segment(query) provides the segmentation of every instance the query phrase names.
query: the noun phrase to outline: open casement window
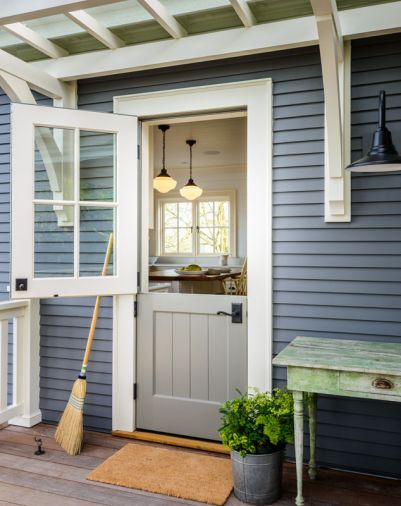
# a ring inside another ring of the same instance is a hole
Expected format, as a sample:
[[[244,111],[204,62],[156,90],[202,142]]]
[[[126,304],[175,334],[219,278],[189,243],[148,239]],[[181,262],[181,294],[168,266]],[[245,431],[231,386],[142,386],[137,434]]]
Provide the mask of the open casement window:
[[[137,289],[137,118],[130,116],[18,104],[12,104],[11,115],[12,143],[12,271],[11,290],[13,298],[37,298],[61,296],[113,295],[135,293]],[[109,237],[113,233],[114,239],[113,250],[106,277],[101,275]]]

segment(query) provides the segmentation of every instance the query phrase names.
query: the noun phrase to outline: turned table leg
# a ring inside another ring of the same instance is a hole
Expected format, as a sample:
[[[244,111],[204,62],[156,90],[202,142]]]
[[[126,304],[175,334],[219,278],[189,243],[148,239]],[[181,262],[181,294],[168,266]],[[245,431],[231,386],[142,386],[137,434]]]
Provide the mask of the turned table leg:
[[[316,477],[316,458],[315,454],[316,440],[316,425],[317,403],[317,394],[313,393],[309,393],[308,396],[309,425],[310,441],[310,456],[308,472],[309,478],[313,481]]]
[[[303,408],[303,392],[297,391],[293,391],[294,407],[294,425],[295,447],[296,468],[297,482],[297,495],[294,503],[298,506],[304,506],[304,501],[302,493],[303,458],[303,435],[304,437],[303,424],[304,417]]]

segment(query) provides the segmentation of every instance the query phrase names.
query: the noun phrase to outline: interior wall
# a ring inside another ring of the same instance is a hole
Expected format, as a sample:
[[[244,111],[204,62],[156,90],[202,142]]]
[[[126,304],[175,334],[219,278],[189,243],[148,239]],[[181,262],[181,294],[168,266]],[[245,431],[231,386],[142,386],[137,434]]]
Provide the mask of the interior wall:
[[[236,167],[230,168],[209,167],[206,169],[197,168],[194,172],[194,178],[196,183],[205,190],[234,190],[236,199],[236,256],[230,256],[230,264],[241,265],[246,255],[246,215],[247,211],[246,168],[244,167],[240,168]],[[168,169],[171,176],[178,181],[176,189],[183,187],[186,183],[188,179],[188,172],[182,169],[176,170],[172,169]],[[150,256],[158,256],[157,251],[157,229],[152,229],[149,234],[150,240],[149,248]],[[154,199],[155,225],[157,222],[158,199],[165,197],[169,197],[175,194],[180,198],[180,194],[171,192],[164,194],[154,191]],[[188,257],[160,257],[158,263],[168,262],[185,263]],[[201,256],[198,263],[209,262],[218,263],[218,259],[208,259]]]

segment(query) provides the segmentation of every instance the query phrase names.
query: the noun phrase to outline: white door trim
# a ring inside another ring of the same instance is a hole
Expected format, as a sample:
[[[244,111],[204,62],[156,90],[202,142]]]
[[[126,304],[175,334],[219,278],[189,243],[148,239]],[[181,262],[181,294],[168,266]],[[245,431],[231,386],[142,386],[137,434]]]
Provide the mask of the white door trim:
[[[270,78],[246,81],[121,96],[114,97],[114,113],[134,115],[143,120],[147,119],[210,112],[220,112],[238,110],[247,110],[247,203],[248,297],[248,386],[270,391],[272,387],[272,190],[272,82]],[[126,367],[130,367],[129,377],[135,368],[135,360],[128,366],[126,350],[118,344],[124,333],[114,331],[113,376],[113,393],[119,391],[120,395],[113,395],[113,413],[120,413],[120,416],[113,416],[113,430],[135,430],[132,414],[135,408],[132,395],[121,395],[127,386],[125,376],[128,372]],[[141,212],[142,234],[142,265],[147,273],[148,251],[149,208],[151,204],[149,168],[150,162],[147,150],[149,143],[149,125],[143,122],[142,135],[142,208]],[[127,411],[127,405],[131,406],[127,420],[121,414]],[[133,311],[131,317],[125,310],[125,318],[133,320]],[[116,314],[116,319],[121,322],[121,318]],[[132,322],[126,321],[130,328]]]

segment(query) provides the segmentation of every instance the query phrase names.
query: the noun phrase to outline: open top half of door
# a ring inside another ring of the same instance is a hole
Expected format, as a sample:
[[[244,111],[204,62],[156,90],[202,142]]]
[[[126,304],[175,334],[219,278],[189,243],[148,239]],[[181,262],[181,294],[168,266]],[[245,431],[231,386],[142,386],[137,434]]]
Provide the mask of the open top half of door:
[[[42,298],[47,297],[131,294],[137,291],[137,118],[133,116],[18,104],[13,104],[11,110],[12,244],[11,257],[12,269],[11,288],[12,298]],[[101,276],[102,269],[110,234],[114,237],[112,254],[106,276]]]

